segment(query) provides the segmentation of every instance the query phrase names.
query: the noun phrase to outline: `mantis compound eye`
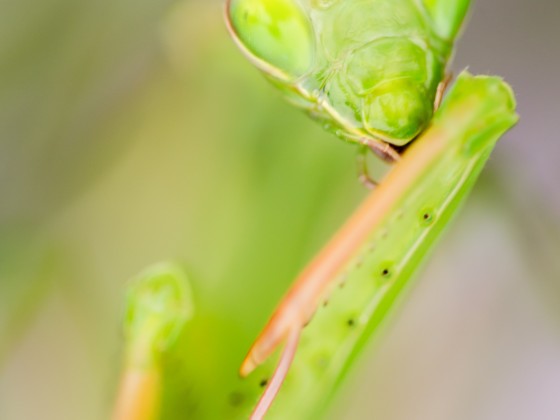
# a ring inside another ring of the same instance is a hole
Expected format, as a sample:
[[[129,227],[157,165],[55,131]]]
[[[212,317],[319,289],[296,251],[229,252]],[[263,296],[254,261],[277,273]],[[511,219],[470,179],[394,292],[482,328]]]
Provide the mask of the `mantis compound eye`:
[[[380,135],[388,142],[397,146],[405,145],[417,136],[427,125],[432,115],[432,105],[421,86],[405,79],[398,79],[383,83],[368,94],[364,101],[363,119],[366,130],[374,135]]]
[[[229,25],[237,41],[245,51],[263,71],[279,79],[294,79],[306,73],[312,63],[314,46],[312,25],[307,16],[296,0],[229,0],[226,12]]]

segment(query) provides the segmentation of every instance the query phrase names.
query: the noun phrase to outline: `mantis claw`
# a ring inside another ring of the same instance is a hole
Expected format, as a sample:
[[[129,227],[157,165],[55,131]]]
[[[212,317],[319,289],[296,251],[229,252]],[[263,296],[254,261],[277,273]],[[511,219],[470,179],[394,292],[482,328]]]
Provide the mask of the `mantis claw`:
[[[361,147],[357,155],[358,178],[361,183],[369,190],[373,190],[378,184],[376,181],[371,178],[368,171],[366,154],[367,152],[367,148]]]
[[[250,417],[251,420],[258,420],[262,419],[270,407],[282,385],[291,365],[297,349],[301,332],[301,328],[297,326],[294,327],[288,332],[286,344],[277,367],[273,375],[260,399]],[[243,368],[248,359],[246,359],[242,368]],[[250,363],[248,367],[251,367]]]
[[[439,83],[437,88],[436,95],[434,103],[434,112],[437,111],[440,106],[443,99],[443,96],[453,77],[453,73],[447,73],[444,79]]]
[[[391,164],[395,163],[399,161],[401,157],[397,150],[388,143],[378,140],[367,138],[360,138],[359,141],[363,146],[367,146],[373,153],[385,162]]]
[[[367,163],[367,156],[366,156],[368,149],[384,161],[388,163],[393,164],[400,160],[400,156],[396,150],[387,143],[382,143],[372,142],[364,139],[357,155],[358,179],[368,190],[372,190],[378,186],[378,182],[373,179],[369,174]]]
[[[300,330],[303,328],[302,322],[295,315],[298,313],[292,310],[294,309],[288,304],[279,307],[253,344],[242,363],[239,371],[240,377],[246,377],[255,369],[264,362],[276,349],[283,342],[290,336],[290,332],[295,329]]]

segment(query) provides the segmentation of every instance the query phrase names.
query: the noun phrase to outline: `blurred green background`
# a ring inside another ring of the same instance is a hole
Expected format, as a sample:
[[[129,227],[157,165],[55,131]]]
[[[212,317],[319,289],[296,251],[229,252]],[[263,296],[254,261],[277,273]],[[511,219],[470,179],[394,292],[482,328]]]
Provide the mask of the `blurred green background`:
[[[84,420],[109,418],[121,362],[121,318],[126,280],[156,261],[174,259],[186,265],[196,296],[197,315],[191,327],[199,346],[183,357],[193,357],[202,369],[236,369],[250,343],[295,275],[366,194],[355,179],[354,149],[334,138],[281,99],[235,48],[224,27],[220,0],[119,0],[0,0],[0,420]],[[558,419],[560,378],[560,144],[558,140],[560,55],[558,51],[560,4],[553,0],[478,0],[458,47],[454,68],[505,76],[517,92],[522,123],[503,139],[468,204],[419,277],[415,288],[362,360],[331,410],[333,419]],[[211,377],[199,389],[210,398],[215,379]]]

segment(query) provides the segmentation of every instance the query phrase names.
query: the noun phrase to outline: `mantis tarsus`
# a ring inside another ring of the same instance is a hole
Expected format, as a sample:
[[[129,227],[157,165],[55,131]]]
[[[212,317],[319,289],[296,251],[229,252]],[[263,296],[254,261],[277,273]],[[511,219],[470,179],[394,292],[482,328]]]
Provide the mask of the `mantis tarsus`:
[[[291,366],[290,386],[279,396],[284,406],[290,405],[290,396],[305,395],[307,401],[322,401],[327,390],[332,390],[359,346],[382,319],[472,186],[499,137],[517,122],[513,92],[500,78],[462,73],[438,110],[433,114],[434,104],[442,83],[453,42],[468,7],[468,1],[432,0],[232,0],[227,4],[228,22],[238,43],[257,65],[292,101],[323,121],[341,137],[367,146],[379,155],[398,162],[378,188],[300,276],[252,347],[241,367],[241,375],[247,375],[268,358],[281,343],[287,343],[278,367],[252,417],[261,418],[268,410]],[[315,318],[302,335],[302,330],[315,314]],[[311,414],[298,407],[301,416]],[[338,285],[346,285],[342,290],[334,292]],[[298,356],[291,363],[299,343]],[[317,309],[328,303],[327,309]]]

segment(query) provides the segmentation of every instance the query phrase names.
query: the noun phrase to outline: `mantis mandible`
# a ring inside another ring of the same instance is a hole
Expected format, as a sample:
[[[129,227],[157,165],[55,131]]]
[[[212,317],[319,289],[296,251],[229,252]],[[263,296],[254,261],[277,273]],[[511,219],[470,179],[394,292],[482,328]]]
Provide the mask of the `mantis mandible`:
[[[499,137],[517,122],[513,92],[500,78],[462,73],[439,109],[447,61],[451,54],[453,42],[468,7],[467,0],[232,0],[227,3],[228,23],[237,42],[249,57],[292,102],[306,110],[342,138],[368,148],[384,159],[396,163],[386,178],[298,278],[250,350],[241,367],[241,375],[246,376],[267,359],[281,343],[287,343],[277,368],[251,418],[262,418],[274,400],[287,374],[301,339],[298,357],[291,369],[291,375],[305,385],[304,377],[314,377],[314,383],[335,384],[369,331],[380,322],[472,186]],[[313,388],[295,385],[293,380],[289,395],[305,394],[312,398]],[[315,315],[314,320],[302,337],[302,331]],[[338,285],[346,285],[342,291],[334,293]]]

